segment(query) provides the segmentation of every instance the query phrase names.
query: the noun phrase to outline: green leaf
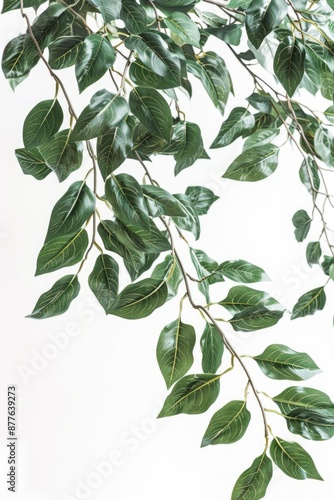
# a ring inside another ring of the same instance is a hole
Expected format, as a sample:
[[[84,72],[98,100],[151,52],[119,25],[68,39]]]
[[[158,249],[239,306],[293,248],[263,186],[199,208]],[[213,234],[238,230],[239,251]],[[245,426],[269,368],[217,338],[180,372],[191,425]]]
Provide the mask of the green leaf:
[[[270,95],[269,94],[257,93],[252,93],[247,99],[248,102],[258,111],[262,113],[269,114],[271,113],[272,109],[272,99]]]
[[[318,264],[322,254],[321,246],[319,241],[315,242],[309,242],[307,246],[306,252],[306,256],[308,264],[311,266],[314,264]]]
[[[127,228],[135,232],[142,229],[147,231],[149,228],[149,217],[147,208],[144,199],[142,188],[134,177],[128,174],[122,174],[116,175],[112,174],[106,181],[105,188],[106,197],[112,206],[117,216]]]
[[[317,194],[313,190],[319,190],[320,184],[320,179],[317,166],[314,160],[308,157],[307,160],[303,160],[302,164],[299,171],[300,180],[312,196]]]
[[[23,140],[25,148],[32,149],[44,143],[54,135],[57,133],[63,121],[63,114],[62,109],[57,99],[45,100],[36,105],[28,114],[24,122],[23,129]]]
[[[107,134],[97,138],[97,160],[101,174],[104,180],[117,168],[123,163],[129,154],[133,145],[132,138],[132,133],[128,124],[123,120],[118,126],[110,130]]]
[[[171,194],[167,191],[160,187],[152,185],[143,185],[142,188],[145,200],[148,206],[149,212],[152,217],[157,217],[162,215],[175,216],[182,217],[187,215],[184,209],[178,200]]]
[[[304,73],[305,50],[302,44],[294,37],[288,36],[281,41],[275,54],[274,63],[274,68],[275,74],[282,85],[290,97],[294,94],[303,77]]]
[[[62,314],[67,311],[72,301],[78,296],[80,289],[80,285],[78,281],[77,275],[67,275],[56,281],[52,288],[40,296],[31,314],[26,317],[38,319],[44,319]]]
[[[196,335],[193,326],[183,323],[180,318],[168,324],[162,331],[159,337],[157,348],[157,358],[160,369],[166,383],[168,389],[178,380],[186,374],[192,365],[194,360],[193,355],[193,350],[196,339]]]
[[[204,447],[208,445],[225,444],[235,443],[243,437],[248,427],[251,417],[251,413],[247,410],[245,401],[240,401],[236,400],[228,403],[214,414],[204,435],[201,446]]]
[[[61,197],[52,210],[50,221],[45,241],[45,243],[57,237],[65,235],[69,233],[74,233],[78,231],[93,213],[95,209],[96,201],[94,194],[84,181],[76,181],[71,185],[66,193]]]
[[[157,265],[154,269],[152,273],[151,277],[162,280],[165,279],[167,284],[168,292],[168,300],[169,300],[177,295],[178,289],[180,284],[183,280],[183,275],[179,265],[175,259],[170,254],[165,257],[164,261]]]
[[[253,182],[264,179],[272,174],[277,169],[279,148],[272,144],[266,144],[260,147],[255,146],[242,153],[236,158],[228,168],[222,177],[235,180]]]
[[[316,151],[321,158],[324,163],[328,166],[334,168],[334,138],[330,130],[323,127],[319,127],[316,132],[314,138],[314,146]]]
[[[157,90],[149,88],[137,87],[131,91],[129,99],[129,105],[132,112],[149,131],[153,134],[164,139],[168,144],[171,139],[173,121],[170,108],[165,99],[161,96]]]
[[[126,39],[125,44],[126,48],[133,50],[137,53],[140,60],[155,73],[160,76],[165,78],[166,82],[170,88],[181,86],[181,65],[179,57],[171,51],[163,36],[157,31],[152,30],[139,35],[132,35]]]
[[[224,344],[222,336],[215,326],[207,322],[205,328],[200,340],[200,344],[202,352],[202,368],[204,373],[216,373],[221,364],[224,351]]]
[[[88,279],[88,283],[90,288],[105,311],[107,313],[111,307],[118,293],[118,283],[119,267],[117,262],[110,256],[106,254],[100,254],[97,258],[93,269]]]
[[[222,27],[217,28],[213,27],[209,27],[205,29],[205,32],[213,35],[228,44],[238,46],[240,43],[242,35],[242,30],[238,24],[229,24]]]
[[[318,472],[311,456],[298,443],[286,441],[278,437],[275,437],[272,442],[270,448],[270,455],[274,462],[286,475],[299,480],[310,479],[323,480]]]
[[[75,64],[82,44],[83,40],[81,36],[62,36],[56,40],[48,47],[49,55],[49,63],[51,68],[57,70],[67,68]]]
[[[292,320],[297,318],[302,317],[309,315],[313,315],[317,310],[321,310],[324,308],[326,301],[326,295],[323,287],[319,287],[307,292],[300,297],[295,305],[293,309],[291,318]]]
[[[230,0],[229,4],[228,2],[228,7],[231,8],[238,8],[247,9],[247,7],[251,4],[252,0]]]
[[[294,215],[292,219],[293,224],[295,228],[294,232],[295,234],[296,239],[298,242],[302,242],[307,236],[311,225],[312,220],[309,216],[305,210],[298,210]]]
[[[122,7],[120,16],[126,27],[129,32],[133,34],[137,34],[141,33],[146,30],[148,21],[146,11],[141,5],[137,4],[135,0],[122,0]]]
[[[200,33],[198,28],[196,24],[188,15],[181,12],[175,11],[166,18],[165,17],[164,22],[169,29],[174,33],[180,37],[184,42],[201,49],[200,40]]]
[[[19,35],[8,42],[3,52],[2,61],[2,71],[7,79],[19,79],[28,75],[30,71],[39,61],[39,55],[35,46],[31,46],[29,43],[29,38],[25,35]]]
[[[74,142],[70,130],[66,129],[59,132],[53,136],[50,140],[39,147],[39,150],[47,166],[56,173],[59,182],[64,181],[72,172],[78,169],[81,165],[83,157],[83,146],[81,142]]]
[[[253,357],[264,374],[270,378],[278,380],[294,380],[298,381],[308,379],[321,372],[319,368],[307,353],[297,352],[285,345],[281,344],[275,344],[267,347],[263,353]]]
[[[259,500],[265,496],[268,485],[272,477],[272,463],[264,451],[262,455],[256,458],[250,467],[241,474],[236,483],[233,490],[231,500]]]
[[[190,199],[184,194],[174,194],[174,196],[181,203],[184,210],[187,216],[177,217],[172,217],[173,221],[180,228],[192,232],[196,240],[200,237],[200,222],[197,214],[191,203]]]
[[[263,269],[246,261],[242,260],[229,260],[231,261],[226,261],[219,265],[218,270],[226,277],[234,281],[244,283],[251,283],[255,282],[266,281],[270,279],[267,275]]]
[[[108,311],[108,313],[127,319],[140,319],[148,316],[167,301],[168,295],[168,289],[165,281],[152,278],[148,278],[126,286],[119,294]]]
[[[95,93],[91,99],[89,105],[84,108],[75,125],[72,134],[72,140],[88,140],[105,134],[118,125],[128,115],[128,106],[127,101],[123,98],[104,89]]]
[[[270,310],[265,307],[260,305],[246,308],[246,309],[235,314],[229,321],[235,331],[250,332],[255,331],[273,326],[283,317],[284,311],[278,310]]]
[[[108,39],[97,34],[93,34],[86,37],[81,46],[76,60],[75,73],[80,93],[84,91],[89,86],[101,79],[102,77],[114,63],[116,58],[116,52]]]
[[[27,150],[23,148],[15,149],[15,154],[18,161],[22,170],[25,175],[32,175],[35,179],[40,180],[44,179],[48,175],[53,171],[47,166],[43,157],[37,148],[31,150]]]
[[[247,138],[243,146],[243,152],[255,146],[259,147],[272,142],[273,139],[279,135],[280,130],[276,128],[269,128],[263,129],[258,130]]]
[[[20,4],[21,4],[20,0],[4,0],[2,9],[1,13],[5,13],[11,11],[11,10],[20,9]],[[45,2],[47,0],[24,0],[23,3],[23,7],[25,8],[32,7],[37,8]]]
[[[197,414],[204,413],[216,400],[219,394],[220,388],[220,375],[210,374],[197,374],[193,375],[188,375],[184,377],[176,383],[168,397],[167,397],[162,409],[157,418],[176,415],[181,413],[190,414]]]
[[[204,56],[199,58],[197,62],[188,60],[187,63],[188,70],[201,80],[203,86],[214,104],[222,114],[224,114],[227,101],[230,93],[233,89],[230,75],[227,68],[224,60],[219,55],[209,50]]]
[[[105,23],[107,24],[111,21],[120,18],[120,14],[122,5],[122,0],[88,0],[89,3],[98,9],[102,16]]]
[[[246,11],[246,29],[248,37],[253,46],[258,49],[267,35],[273,31],[275,27],[279,25],[286,16],[288,12],[288,6],[284,0],[253,0]]]
[[[77,232],[57,237],[44,244],[37,258],[37,266],[35,276],[55,271],[64,267],[71,266],[81,261],[89,242],[88,235],[85,229],[81,229]]]
[[[210,301],[209,290],[209,285],[215,282],[220,281],[224,281],[224,278],[220,275],[210,281],[211,277],[218,268],[218,263],[208,256],[204,251],[190,248],[190,255],[198,276],[199,280],[201,280],[198,286],[199,289],[206,299],[207,303]]]
[[[277,404],[286,420],[289,431],[295,434],[298,434],[307,439],[319,441],[329,439],[334,436],[334,405],[328,395],[316,389],[297,386],[293,386],[286,389],[281,393],[272,399]]]
[[[180,129],[182,128],[181,135],[178,141],[178,148],[174,156],[176,161],[175,170],[175,175],[179,174],[183,169],[187,168],[195,163],[201,156],[203,152],[203,142],[200,128],[196,123],[186,122],[180,125]]]
[[[215,201],[220,198],[217,196],[208,188],[200,186],[188,186],[185,193],[187,195],[191,202],[196,212],[199,216],[207,214],[211,206]]]
[[[217,136],[212,144],[209,148],[217,148],[224,147],[230,144],[234,141],[239,137],[243,137],[248,134],[253,128],[255,124],[255,120],[253,115],[246,109],[241,107],[235,107],[231,112],[229,116],[223,123]]]
[[[171,86],[170,82],[163,77],[157,74],[142,62],[138,59],[131,63],[129,71],[129,75],[132,81],[138,86],[164,90],[165,89],[169,89]]]
[[[226,298],[219,302],[220,304],[232,314],[242,312],[249,308],[253,309],[255,306],[264,307],[271,311],[284,311],[284,308],[275,299],[265,292],[250,288],[250,287],[239,285],[240,286],[235,286],[230,289]]]

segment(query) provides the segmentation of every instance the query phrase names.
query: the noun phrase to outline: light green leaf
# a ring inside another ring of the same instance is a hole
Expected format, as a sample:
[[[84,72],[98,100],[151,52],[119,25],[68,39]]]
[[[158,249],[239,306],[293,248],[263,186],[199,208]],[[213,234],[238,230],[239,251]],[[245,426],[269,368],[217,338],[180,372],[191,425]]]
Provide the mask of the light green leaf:
[[[312,195],[316,196],[315,190],[319,190],[320,184],[320,179],[317,166],[315,162],[312,158],[307,158],[307,160],[303,160],[302,164],[299,171],[300,180],[309,192]]]
[[[85,107],[81,114],[79,116],[72,133],[72,140],[76,141],[81,140],[89,140],[96,137],[104,135],[117,126],[128,115],[128,106],[127,101],[123,98],[104,89],[95,93],[91,99],[89,105]]]
[[[78,296],[80,289],[80,285],[78,281],[77,275],[67,275],[56,281],[52,288],[40,296],[31,314],[26,317],[37,319],[42,319],[60,315],[67,311],[72,301]]]
[[[247,150],[237,157],[228,168],[222,177],[235,180],[253,182],[264,179],[272,174],[276,170],[278,163],[278,158],[279,148],[272,144],[266,144],[260,147],[255,146]]]
[[[117,262],[110,256],[106,254],[100,254],[97,258],[93,269],[88,279],[88,283],[90,288],[105,311],[107,313],[111,307],[118,293],[118,283],[119,267]]]
[[[133,34],[137,34],[141,33],[146,30],[148,21],[146,10],[134,0],[122,0],[122,7],[120,16],[126,27],[129,32]]]
[[[46,100],[39,103],[29,112],[24,122],[23,129],[23,140],[25,148],[32,149],[44,143],[58,132],[63,120],[63,114],[62,109],[57,99]]]
[[[167,301],[168,297],[168,289],[165,281],[152,278],[148,278],[126,286],[119,294],[108,311],[108,313],[127,319],[140,319],[148,316]]]
[[[286,16],[288,12],[288,8],[287,3],[283,0],[253,0],[246,11],[246,29],[249,40],[256,49],[259,49],[260,45],[267,35],[273,31],[275,27],[279,25]]]
[[[293,308],[291,319],[295,319],[301,317],[309,315],[313,315],[317,310],[321,310],[324,308],[326,301],[326,295],[323,287],[319,287],[307,292],[300,297],[297,302]]]
[[[334,138],[330,130],[323,127],[319,127],[316,132],[314,138],[314,146],[316,151],[321,158],[324,163],[328,166],[334,168]]]
[[[258,130],[247,138],[244,143],[243,147],[243,151],[245,151],[256,146],[259,147],[263,146],[263,145],[271,143],[273,139],[279,135],[280,130],[276,128],[267,128]]]
[[[306,252],[306,256],[308,264],[311,266],[314,264],[318,264],[322,254],[321,246],[319,241],[315,242],[309,242],[307,246]]]
[[[196,335],[193,326],[183,323],[180,318],[168,324],[162,331],[159,337],[157,348],[157,358],[160,369],[168,389],[178,380],[186,374],[192,365],[194,360],[193,355],[193,350],[196,339]]]
[[[164,139],[168,144],[171,139],[173,119],[170,108],[165,99],[161,96],[157,90],[149,88],[137,87],[131,91],[129,99],[129,105],[132,112],[149,131],[153,134]]]
[[[224,147],[230,144],[234,141],[239,137],[243,137],[248,134],[254,128],[255,122],[254,116],[246,109],[241,107],[235,107],[231,112],[229,116],[223,123],[217,136],[214,141],[210,147],[213,148],[217,148]]]
[[[204,447],[208,445],[225,444],[230,444],[238,441],[243,437],[248,427],[251,417],[251,413],[247,410],[245,401],[240,401],[236,400],[228,403],[214,414],[204,435],[201,446]]]
[[[128,174],[122,174],[116,175],[112,174],[107,180],[105,186],[105,191],[106,197],[112,206],[117,216],[127,228],[135,232],[142,229],[147,231],[149,228],[149,217],[147,208],[144,199],[142,188],[134,177]]]
[[[28,175],[32,175],[35,179],[40,180],[44,179],[48,175],[53,171],[47,166],[43,157],[37,148],[29,150],[21,148],[15,150],[15,154],[17,159],[24,174]]]
[[[307,353],[297,352],[285,345],[281,344],[275,344],[267,347],[263,353],[253,357],[264,374],[270,378],[280,380],[306,380],[321,372],[319,368]]]
[[[59,182],[64,181],[72,172],[78,169],[81,165],[83,157],[83,146],[81,142],[74,142],[70,130],[66,129],[59,132],[53,136],[50,140],[39,147],[39,150],[47,166],[56,173]]]
[[[295,479],[301,480],[310,479],[323,480],[318,472],[311,456],[298,443],[286,441],[278,437],[274,437],[270,447],[270,455],[276,465],[287,475]]]
[[[204,413],[216,400],[219,394],[220,388],[220,375],[210,374],[197,374],[193,375],[188,375],[179,380],[175,385],[166,400],[161,411],[158,416],[158,418],[176,415],[181,413],[190,414],[197,414]]]
[[[224,276],[234,281],[244,283],[250,283],[270,280],[270,279],[263,269],[246,261],[242,260],[229,260],[231,261],[226,261],[219,265],[217,270],[221,272]]]
[[[164,22],[169,29],[174,33],[180,37],[184,42],[201,49],[200,40],[200,33],[198,28],[196,24],[188,15],[181,12],[175,11],[166,18],[165,17]]]
[[[45,243],[55,238],[56,237],[65,235],[69,233],[76,233],[94,212],[96,203],[96,199],[94,194],[86,184],[84,181],[76,181],[71,185],[66,193],[61,197],[52,210],[50,221],[45,240]]]
[[[129,154],[133,145],[132,136],[132,131],[126,121],[122,121],[118,126],[112,129],[107,134],[97,138],[97,159],[100,171],[104,180],[117,168],[123,163]]]
[[[207,214],[211,206],[215,201],[220,198],[217,196],[208,188],[200,186],[189,186],[186,190],[186,194],[190,200],[196,212],[199,216]]]
[[[265,451],[262,455],[256,458],[250,467],[241,474],[236,483],[233,490],[231,500],[259,500],[265,496],[268,485],[272,477],[272,464],[271,460],[267,456]]]
[[[206,324],[205,328],[200,340],[200,344],[202,352],[202,368],[204,373],[216,373],[221,364],[224,351],[224,342],[221,334],[213,324],[207,323]]]
[[[102,77],[114,63],[116,58],[116,52],[108,39],[97,34],[93,34],[86,37],[80,47],[77,59],[76,60],[75,73],[80,93],[84,91],[89,86],[102,78]]]
[[[81,229],[77,232],[57,237],[44,244],[38,256],[35,276],[55,271],[64,267],[71,266],[79,262],[83,257],[89,241],[87,233],[85,229]]]
[[[152,185],[143,185],[142,188],[145,200],[148,206],[149,212],[152,217],[157,217],[163,215],[173,216],[177,216],[182,217],[187,215],[184,209],[178,200],[171,194],[167,191],[160,187]]]

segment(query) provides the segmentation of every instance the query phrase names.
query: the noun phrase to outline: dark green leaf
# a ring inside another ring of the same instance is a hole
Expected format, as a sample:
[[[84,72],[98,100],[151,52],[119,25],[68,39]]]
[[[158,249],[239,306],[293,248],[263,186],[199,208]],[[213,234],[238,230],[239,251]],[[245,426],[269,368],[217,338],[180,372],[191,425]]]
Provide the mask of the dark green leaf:
[[[180,318],[168,324],[162,331],[159,337],[157,348],[157,358],[160,369],[168,389],[178,380],[186,374],[192,365],[194,360],[193,355],[193,349],[195,344],[196,336],[193,326],[183,323]]]
[[[255,331],[273,326],[283,317],[284,311],[280,310],[270,310],[263,306],[259,305],[260,306],[255,306],[246,308],[246,309],[235,314],[229,321],[235,331],[239,331],[248,332]]]
[[[265,496],[268,485],[272,477],[272,464],[271,460],[267,456],[265,451],[262,455],[256,458],[250,467],[241,474],[236,483],[233,490],[231,500],[259,500]]]
[[[174,194],[175,198],[180,202],[187,215],[186,217],[172,217],[174,222],[179,228],[192,232],[194,235],[196,240],[200,237],[200,222],[197,214],[195,210],[192,205],[191,200],[184,194]]]
[[[152,185],[143,185],[142,188],[145,200],[148,206],[149,212],[152,217],[157,217],[163,215],[173,216],[177,216],[181,217],[187,215],[182,206],[176,198],[171,194],[167,191],[160,187]]]
[[[189,186],[186,190],[186,194],[190,200],[195,210],[198,215],[203,215],[207,214],[211,206],[215,201],[220,198],[214,194],[210,189],[200,186]]]
[[[255,146],[259,147],[272,142],[273,139],[279,135],[280,130],[276,128],[268,128],[266,129],[262,129],[258,130],[248,137],[244,143],[243,148],[243,152]]]
[[[254,308],[254,306],[264,307],[271,311],[279,310],[284,312],[284,308],[275,299],[265,292],[253,289],[247,286],[239,285],[240,286],[235,286],[230,289],[226,298],[218,303],[228,310],[232,314],[242,312],[249,308]]]
[[[20,0],[4,0],[2,9],[1,13],[5,13],[10,11],[12,10],[19,9],[21,4]],[[23,7],[25,8],[32,7],[37,8],[45,2],[47,0],[23,0]]]
[[[61,36],[51,44],[48,49],[49,51],[49,63],[52,69],[58,70],[66,68],[72,66],[76,61],[78,57],[79,51],[83,42],[82,37],[78,36]]]
[[[84,181],[76,181],[70,186],[68,190],[59,200],[54,207],[51,216],[47,234],[45,239],[45,243],[57,237],[65,235],[69,233],[76,233],[94,212],[96,201],[94,193],[90,189]]]
[[[112,174],[107,180],[105,186],[106,197],[112,206],[117,216],[127,228],[135,232],[142,229],[147,231],[149,228],[149,217],[147,208],[144,199],[143,192],[141,187],[135,178],[128,174],[122,174],[116,175]]]
[[[169,47],[162,35],[158,32],[152,30],[139,35],[133,35],[126,39],[125,45],[128,49],[136,51],[140,60],[148,67],[159,76],[164,77],[169,87],[178,87],[181,83],[181,65],[179,57],[177,55],[170,51]]]
[[[124,162],[130,152],[133,145],[132,138],[132,133],[128,124],[124,120],[116,127],[112,129],[105,135],[97,138],[97,159],[101,174],[104,180],[117,168]]]
[[[146,10],[134,0],[122,0],[122,7],[120,16],[126,27],[129,32],[133,34],[138,34],[146,30],[148,21],[147,17]]]
[[[177,152],[175,153],[174,157],[176,161],[175,170],[175,176],[179,173],[184,169],[192,165],[201,157],[203,150],[203,142],[200,129],[197,124],[188,122],[184,122],[186,123],[180,124],[179,128],[181,129],[179,139],[177,144],[178,146]]]
[[[188,375],[184,377],[175,384],[172,391],[167,398],[160,413],[159,412],[158,418],[176,415],[181,413],[190,414],[197,414],[204,413],[216,400],[219,394],[220,388],[220,375],[210,374],[197,374],[195,375]]]
[[[300,168],[299,173],[300,179],[306,188],[312,195],[315,194],[314,190],[318,190],[320,186],[320,179],[317,166],[314,160],[308,157],[307,160],[303,160],[302,164]]]
[[[123,98],[104,89],[94,94],[90,101],[90,104],[84,108],[75,125],[72,134],[72,140],[88,140],[105,134],[118,125],[128,115],[128,106],[127,101]]]
[[[78,169],[81,165],[83,157],[83,147],[81,142],[73,142],[71,132],[68,128],[67,130],[63,130],[54,135],[49,141],[40,146],[39,150],[44,159],[47,166],[56,173],[59,182],[63,181],[74,171]]]
[[[301,81],[304,73],[305,50],[302,44],[294,37],[288,36],[280,43],[275,54],[274,63],[274,70],[277,77],[290,97],[293,95]]]
[[[157,74],[142,62],[138,59],[131,63],[129,73],[131,80],[138,86],[165,90],[163,89],[168,89],[171,87],[170,82],[163,77]]]
[[[104,21],[106,24],[113,20],[120,18],[120,14],[122,5],[122,0],[88,0],[90,4],[91,4],[98,9],[102,16]]]
[[[213,35],[230,45],[238,46],[240,43],[242,34],[242,30],[238,24],[230,24],[225,26],[217,28],[211,27],[205,29],[205,32]]]
[[[79,262],[83,257],[89,241],[87,233],[85,229],[81,229],[77,232],[57,237],[45,243],[39,253],[37,261],[36,276],[54,271],[64,267],[71,266]]]
[[[224,344],[222,336],[215,326],[213,324],[207,323],[205,327],[204,331],[201,337],[200,343],[202,352],[202,366],[203,372],[208,373],[216,373],[221,364],[224,351]]]
[[[248,427],[251,417],[251,413],[247,410],[245,401],[240,401],[236,400],[228,403],[214,414],[204,435],[201,446],[203,447],[208,445],[225,444],[230,444],[238,441],[243,437]]]
[[[246,29],[248,37],[253,46],[258,49],[267,35],[273,31],[276,26],[278,26],[288,13],[288,8],[287,3],[283,0],[253,0],[246,11]]]
[[[24,174],[31,175],[38,180],[42,180],[53,171],[47,166],[43,157],[37,148],[32,150],[27,150],[22,148],[20,149],[16,149],[15,152],[16,157]]]
[[[298,242],[302,242],[307,236],[311,225],[312,220],[309,216],[305,210],[298,210],[294,215],[292,219],[293,224],[295,228],[294,232],[295,234],[296,239]]]
[[[313,315],[317,310],[321,310],[324,308],[326,301],[326,295],[323,287],[319,287],[312,290],[302,295],[298,300],[293,309],[291,319],[295,319],[301,317],[309,315]]]
[[[106,254],[100,254],[97,258],[95,265],[88,279],[89,286],[99,302],[107,313],[116,297],[118,292],[118,283],[119,267],[117,262],[110,256]]]
[[[223,263],[219,265],[218,270],[226,277],[234,281],[244,283],[251,283],[255,282],[266,281],[270,279],[267,275],[263,269],[248,262],[243,260],[231,260]]]
[[[315,242],[309,242],[307,246],[306,252],[306,256],[308,264],[311,266],[314,264],[318,264],[322,254],[321,246],[319,241]]]
[[[80,285],[76,275],[67,275],[56,281],[52,288],[40,296],[32,312],[28,317],[38,319],[42,319],[60,315],[67,311],[72,301],[78,296],[80,289]]]
[[[149,131],[153,134],[164,139],[167,143],[171,140],[172,128],[172,116],[170,108],[165,99],[161,96],[157,90],[149,88],[137,87],[131,91],[129,99],[129,105],[132,112]]]
[[[198,28],[195,22],[187,15],[181,12],[174,11],[170,16],[164,19],[164,22],[169,29],[181,38],[184,42],[196,47],[200,48],[200,33]]]
[[[285,345],[279,344],[275,344],[267,347],[263,353],[252,357],[256,362],[265,375],[273,379],[282,380],[305,380],[310,378],[317,374],[321,371],[311,358],[307,353],[297,352]]]
[[[101,79],[104,74],[111,68],[116,58],[116,52],[108,39],[97,34],[93,34],[86,37],[81,46],[76,60],[75,73],[80,93],[92,84]]]
[[[253,128],[255,124],[255,120],[253,115],[246,109],[241,107],[235,107],[231,112],[229,116],[223,123],[217,136],[214,141],[210,147],[213,148],[217,148],[224,147],[230,144],[234,141],[239,137],[243,137],[248,134]]]
[[[20,35],[9,41],[3,52],[2,61],[2,71],[7,79],[19,79],[28,75],[31,69],[36,65],[39,60],[39,55],[35,46],[30,46],[28,37],[25,35]]]
[[[172,255],[167,255],[163,261],[155,267],[152,273],[152,278],[161,279],[159,280],[165,279],[167,284],[168,292],[168,300],[176,296],[177,294],[180,283],[183,281],[183,275],[179,265]]]
[[[25,148],[32,149],[44,143],[54,135],[57,133],[63,121],[63,114],[62,109],[57,99],[46,100],[39,103],[30,111],[25,119],[23,127],[23,140]]]
[[[198,287],[201,292],[205,296],[207,303],[210,301],[209,292],[209,285],[215,282],[224,280],[220,273],[215,278],[210,281],[211,277],[218,268],[218,263],[208,256],[204,251],[190,248],[190,255],[200,281]]]
[[[256,93],[252,93],[247,99],[248,102],[258,111],[262,113],[270,114],[272,110],[272,99],[270,95],[268,94]]]
[[[310,478],[311,479],[322,480],[322,478],[318,472],[311,456],[297,443],[293,442],[289,442],[277,437],[275,437],[272,442],[270,448],[270,455],[276,465],[287,475],[295,479],[302,480]]]
[[[256,146],[247,150],[237,157],[228,168],[222,177],[235,180],[253,182],[264,179],[272,174],[277,169],[279,148],[272,144],[267,144],[260,147]]]
[[[319,127],[315,133],[314,142],[314,146],[316,151],[326,165],[334,168],[334,138],[330,130],[323,127]]]
[[[148,278],[126,286],[119,294],[108,311],[108,313],[127,319],[140,319],[148,316],[167,301],[168,295],[168,289],[165,281],[151,278]]]

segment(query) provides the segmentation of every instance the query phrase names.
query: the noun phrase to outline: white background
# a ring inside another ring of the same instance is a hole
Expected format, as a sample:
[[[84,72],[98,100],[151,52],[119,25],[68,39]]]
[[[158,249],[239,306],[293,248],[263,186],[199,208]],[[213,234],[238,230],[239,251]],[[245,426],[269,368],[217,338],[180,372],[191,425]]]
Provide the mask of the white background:
[[[38,101],[54,97],[54,85],[45,68],[40,63],[14,93],[0,74],[2,180],[1,185],[0,238],[2,298],[1,302],[0,481],[0,498],[13,498],[6,490],[7,457],[6,442],[6,385],[16,384],[18,389],[18,481],[17,500],[129,499],[136,498],[229,500],[235,480],[263,450],[263,432],[259,412],[251,394],[248,400],[252,415],[251,425],[242,441],[230,446],[211,446],[200,450],[200,442],[212,414],[231,399],[241,399],[246,382],[239,367],[222,378],[220,398],[206,414],[197,416],[182,415],[155,421],[167,392],[155,358],[156,343],[161,329],[178,315],[178,302],[176,298],[145,320],[129,321],[105,315],[84,283],[93,265],[94,255],[81,276],[82,288],[79,296],[65,315],[42,321],[26,319],[40,294],[49,289],[64,271],[34,278],[36,257],[42,245],[51,208],[74,180],[83,178],[90,165],[87,158],[82,169],[60,185],[52,174],[41,182],[22,174],[13,152],[15,148],[22,147],[21,130],[24,117]],[[157,158],[150,167],[152,174],[162,185],[175,192],[183,192],[188,185],[205,185],[221,197],[213,206],[208,216],[203,217],[201,242],[188,241],[196,248],[201,248],[219,262],[232,258],[242,258],[264,267],[273,281],[258,286],[275,295],[290,311],[300,294],[324,283],[324,274],[307,266],[304,257],[306,244],[298,244],[294,239],[291,217],[301,207],[311,212],[311,199],[298,177],[301,158],[288,148],[281,152],[279,169],[271,177],[259,183],[238,183],[221,179],[221,175],[240,150],[241,144],[238,140],[231,148],[210,152],[213,161],[200,161],[174,179],[172,160]],[[332,317],[333,287],[329,285],[327,309],[315,316],[291,322],[288,314],[276,327],[241,336],[226,327],[226,332],[240,354],[258,354],[270,343],[284,343],[297,350],[309,352],[324,372],[304,384],[328,392],[333,397],[333,338]],[[334,485],[333,466],[333,442],[310,442],[289,433],[282,418],[269,414],[270,424],[276,434],[284,439],[298,441],[311,453],[325,481],[294,481],[276,468],[266,498],[272,500],[300,496],[307,500],[331,498]],[[200,121],[208,149],[220,126],[221,118],[198,84],[194,82],[195,99],[187,111],[187,119]],[[19,11],[0,16],[0,48],[25,28]],[[272,381],[264,377],[252,360],[247,360],[258,388],[273,396],[292,383]],[[88,89],[78,100],[71,70],[60,74],[66,78],[77,110],[81,110],[101,84]],[[245,97],[253,91],[245,73],[234,63],[231,69],[235,85]],[[203,329],[203,321],[185,306],[183,321],[194,323],[199,337]],[[227,282],[213,287],[213,299],[223,299],[232,283]],[[200,350],[197,343],[195,364],[191,372],[200,371]],[[126,166],[138,175],[140,169],[130,161]],[[111,82],[105,78],[104,85],[113,92]],[[124,272],[121,278],[123,286],[128,278]],[[320,226],[311,234],[316,240]],[[229,361],[226,354],[224,367]]]

